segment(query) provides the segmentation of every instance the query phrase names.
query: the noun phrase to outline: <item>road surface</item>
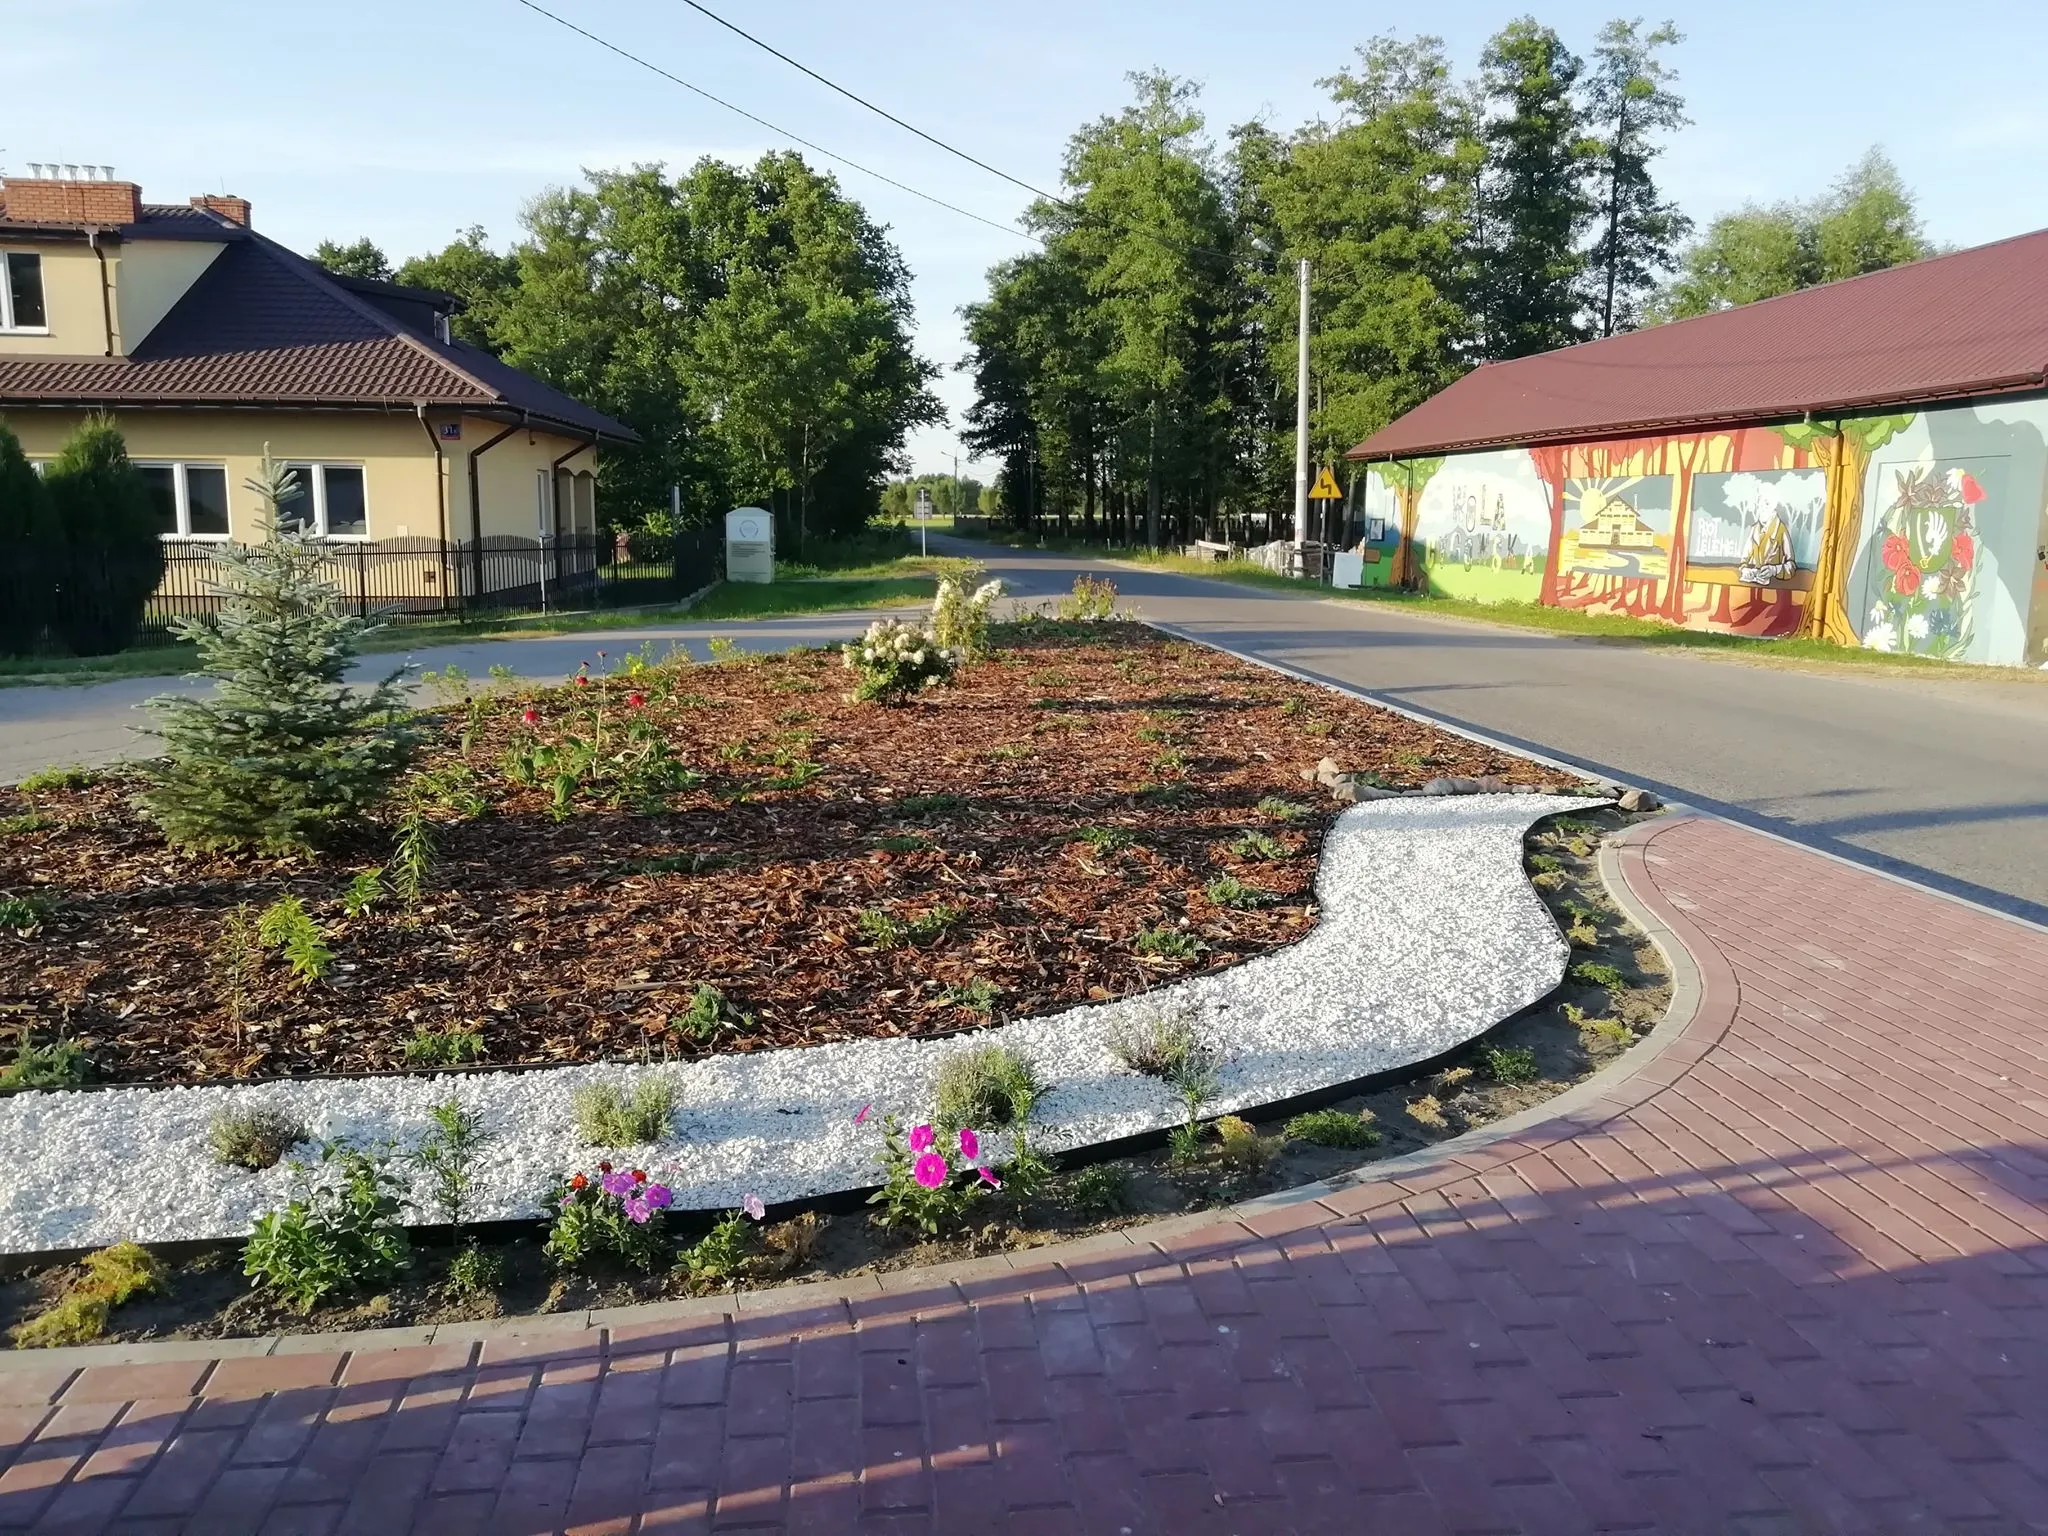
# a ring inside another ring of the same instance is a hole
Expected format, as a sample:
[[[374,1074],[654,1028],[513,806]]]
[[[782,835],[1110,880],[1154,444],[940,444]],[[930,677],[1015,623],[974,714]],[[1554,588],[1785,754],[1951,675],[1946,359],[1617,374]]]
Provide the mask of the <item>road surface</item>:
[[[1250,654],[1714,811],[1766,831],[2041,922],[2048,922],[2048,683],[1988,671],[1983,678],[1925,677],[1751,664],[1726,657],[1421,616],[1352,600],[1305,598],[1180,574],[1121,567],[1109,572],[1129,606],[1197,638]],[[1014,550],[934,535],[933,548],[983,559],[1020,596],[1041,598],[1068,590],[1076,574],[1104,567],[1084,558]]]

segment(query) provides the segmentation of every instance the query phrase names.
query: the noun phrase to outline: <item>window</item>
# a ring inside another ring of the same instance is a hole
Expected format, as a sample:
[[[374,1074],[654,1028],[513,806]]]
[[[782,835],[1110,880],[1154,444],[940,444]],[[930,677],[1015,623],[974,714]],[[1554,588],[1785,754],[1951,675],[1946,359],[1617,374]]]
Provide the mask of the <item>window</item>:
[[[226,469],[218,464],[171,462],[141,462],[136,465],[149,489],[156,509],[158,533],[165,538],[224,538],[230,533]]]
[[[4,282],[0,282],[0,331],[43,331],[48,329],[40,257],[36,253],[6,252],[0,261],[4,261]]]
[[[280,507],[281,526],[296,527],[319,538],[367,538],[367,509],[364,468],[354,465],[293,462],[287,465],[297,479],[297,493]]]

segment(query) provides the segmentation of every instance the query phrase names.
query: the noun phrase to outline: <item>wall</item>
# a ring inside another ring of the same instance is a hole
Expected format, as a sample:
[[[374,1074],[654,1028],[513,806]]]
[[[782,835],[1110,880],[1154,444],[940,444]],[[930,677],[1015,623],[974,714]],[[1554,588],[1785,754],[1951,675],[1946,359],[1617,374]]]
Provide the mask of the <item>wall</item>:
[[[49,335],[0,332],[0,356],[44,355],[99,357],[106,355],[108,340],[98,258],[83,242],[13,242],[0,234],[0,249],[31,252],[40,255]],[[116,247],[108,243],[110,263]]]
[[[1401,579],[1439,594],[1488,601],[1529,601],[1763,637],[1815,632],[1853,643],[1962,661],[2048,666],[2048,400],[1950,406],[1844,423],[1796,424],[1505,450],[1368,466],[1360,513],[1386,521],[1393,548],[1365,573],[1368,586]]]
[[[109,264],[116,324],[116,352],[131,355],[224,248],[222,244],[201,240],[133,241],[109,248]]]
[[[540,484],[553,474],[553,462],[579,444],[576,438],[537,427],[519,429],[483,453],[477,464],[483,534],[533,539],[540,534],[544,515]],[[453,539],[466,540],[473,536],[468,484],[469,454],[504,430],[505,423],[474,416],[460,416],[461,440],[442,442],[450,473],[450,517]],[[597,449],[584,449],[562,467],[572,474],[597,470]],[[571,532],[570,510],[566,505],[560,509],[559,532]]]

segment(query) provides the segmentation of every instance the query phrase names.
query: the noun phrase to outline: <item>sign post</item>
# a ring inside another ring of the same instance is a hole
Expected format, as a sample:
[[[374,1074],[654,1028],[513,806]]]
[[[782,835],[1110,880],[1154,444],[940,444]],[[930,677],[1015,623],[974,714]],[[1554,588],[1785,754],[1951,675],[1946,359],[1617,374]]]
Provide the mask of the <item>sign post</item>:
[[[916,493],[915,502],[915,515],[920,525],[920,544],[921,556],[928,555],[928,524],[934,513],[933,497],[929,487],[919,487]]]

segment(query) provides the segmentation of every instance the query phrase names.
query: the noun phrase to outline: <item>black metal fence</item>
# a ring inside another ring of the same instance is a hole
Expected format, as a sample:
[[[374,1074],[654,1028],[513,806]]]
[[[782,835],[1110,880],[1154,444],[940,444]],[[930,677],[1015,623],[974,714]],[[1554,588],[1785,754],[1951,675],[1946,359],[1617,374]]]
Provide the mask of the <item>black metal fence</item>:
[[[479,542],[409,538],[327,542],[322,570],[344,607],[389,622],[451,620],[676,602],[723,576],[720,530],[714,525],[659,539],[601,534],[540,539],[490,535]],[[162,544],[161,578],[150,582],[150,562],[106,550],[0,546],[0,614],[15,614],[22,622],[0,621],[0,654],[81,648],[80,637],[91,632],[94,651],[175,643],[174,618],[210,617],[224,605],[215,564],[221,541],[169,539]],[[90,626],[72,621],[81,603],[96,612]]]

